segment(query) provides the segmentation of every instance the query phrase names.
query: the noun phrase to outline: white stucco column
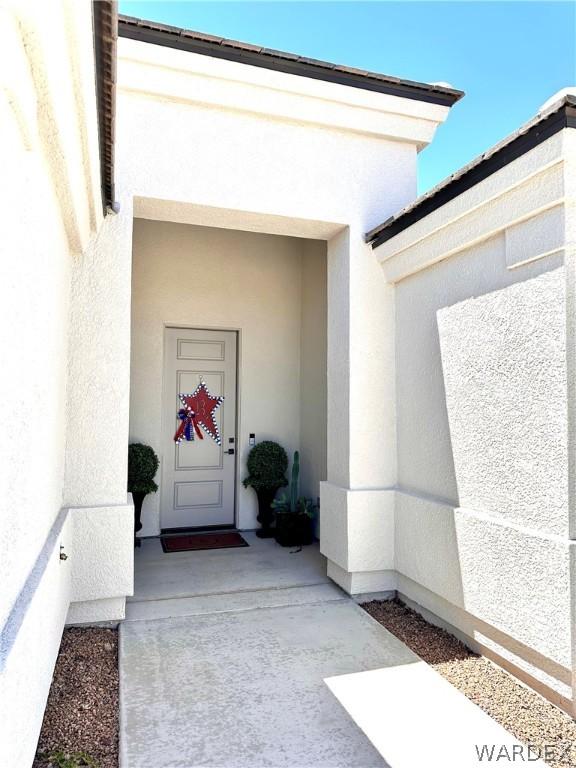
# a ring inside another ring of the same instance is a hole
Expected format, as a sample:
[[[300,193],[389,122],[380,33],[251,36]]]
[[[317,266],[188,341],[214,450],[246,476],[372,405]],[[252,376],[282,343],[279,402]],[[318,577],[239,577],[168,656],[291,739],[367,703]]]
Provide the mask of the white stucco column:
[[[394,560],[394,488],[396,473],[394,336],[394,296],[370,247],[364,243],[362,229],[347,228],[328,242],[328,466],[327,481],[321,485],[321,550],[328,559],[328,574],[349,593],[388,591],[395,589]]]
[[[131,195],[120,198],[120,214],[108,214],[95,238],[74,264],[72,271],[66,457],[63,502],[70,510],[77,546],[74,553],[71,601],[68,622],[84,622],[123,619],[125,596],[133,591],[133,512],[126,488],[130,374],[130,306],[131,284],[132,212]]]

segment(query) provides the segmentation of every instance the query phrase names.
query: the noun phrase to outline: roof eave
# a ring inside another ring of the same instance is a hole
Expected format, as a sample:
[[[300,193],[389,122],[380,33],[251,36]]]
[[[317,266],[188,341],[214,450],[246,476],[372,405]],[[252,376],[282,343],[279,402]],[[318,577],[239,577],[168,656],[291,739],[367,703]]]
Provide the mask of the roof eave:
[[[120,15],[118,19],[118,33],[121,37],[209,56],[285,73],[339,84],[371,91],[450,107],[464,95],[462,91],[439,85],[420,83],[306,58],[282,51],[273,50],[158,23],[127,16]]]
[[[92,0],[93,16],[98,123],[100,158],[101,190],[104,215],[115,201],[114,160],[116,84],[116,56],[118,23],[117,2],[113,0]]]
[[[518,132],[502,142],[471,163],[468,169],[458,172],[415,201],[403,211],[389,218],[381,224],[366,233],[365,239],[374,249],[452,200],[535,147],[561,130],[568,127],[576,128],[576,96],[567,95],[548,112],[528,124]]]

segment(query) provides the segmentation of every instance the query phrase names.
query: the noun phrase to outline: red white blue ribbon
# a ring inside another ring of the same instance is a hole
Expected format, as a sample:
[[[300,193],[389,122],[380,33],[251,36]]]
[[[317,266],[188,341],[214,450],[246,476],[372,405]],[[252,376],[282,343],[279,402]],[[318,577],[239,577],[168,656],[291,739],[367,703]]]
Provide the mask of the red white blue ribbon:
[[[194,411],[182,408],[178,411],[178,416],[181,422],[175,435],[174,436],[174,440],[177,444],[184,439],[187,441],[194,441],[194,431],[200,440],[204,438],[197,423]]]

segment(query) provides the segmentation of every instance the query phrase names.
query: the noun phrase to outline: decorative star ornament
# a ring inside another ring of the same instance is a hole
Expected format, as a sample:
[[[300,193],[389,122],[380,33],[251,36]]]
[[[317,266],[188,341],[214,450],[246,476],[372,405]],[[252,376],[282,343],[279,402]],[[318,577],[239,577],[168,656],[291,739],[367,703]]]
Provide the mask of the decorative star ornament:
[[[215,412],[224,400],[223,396],[212,396],[203,380],[192,394],[180,393],[179,398],[183,406],[178,413],[181,423],[174,437],[175,442],[179,443],[183,439],[194,440],[193,430],[200,439],[204,439],[199,426],[220,446],[221,440],[218,427],[214,417]]]

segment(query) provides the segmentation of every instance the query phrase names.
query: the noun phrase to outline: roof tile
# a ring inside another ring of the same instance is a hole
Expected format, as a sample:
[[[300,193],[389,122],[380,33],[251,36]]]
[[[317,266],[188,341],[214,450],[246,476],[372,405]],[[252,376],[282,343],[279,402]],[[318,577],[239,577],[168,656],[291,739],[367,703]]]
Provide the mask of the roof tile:
[[[223,46],[259,53],[262,51],[262,47],[230,39],[222,38],[221,41],[221,45]]]
[[[222,38],[215,36],[206,33],[183,29],[180,29],[180,35],[181,37],[194,39],[209,43],[221,44]]]
[[[263,55],[289,60],[296,61],[300,59],[299,55],[274,49],[268,48],[262,48],[260,52]]]

